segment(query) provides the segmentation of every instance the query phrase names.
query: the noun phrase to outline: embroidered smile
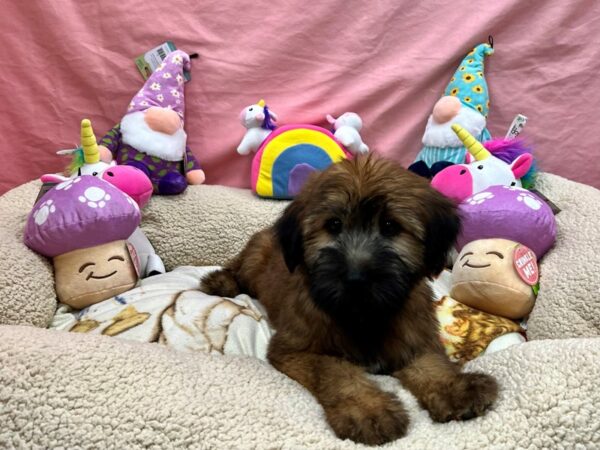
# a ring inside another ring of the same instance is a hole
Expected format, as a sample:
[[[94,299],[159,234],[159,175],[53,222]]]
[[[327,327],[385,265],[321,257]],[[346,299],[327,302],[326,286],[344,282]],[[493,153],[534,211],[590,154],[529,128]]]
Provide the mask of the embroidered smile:
[[[86,277],[86,281],[90,279],[90,278],[99,279],[104,279],[112,276],[118,272],[116,270],[106,275],[100,276],[94,276],[94,273],[92,272]]]
[[[474,264],[470,264],[469,261],[466,261],[463,265],[463,267],[467,266],[473,268],[484,268],[492,266],[490,265],[492,264],[480,265]]]

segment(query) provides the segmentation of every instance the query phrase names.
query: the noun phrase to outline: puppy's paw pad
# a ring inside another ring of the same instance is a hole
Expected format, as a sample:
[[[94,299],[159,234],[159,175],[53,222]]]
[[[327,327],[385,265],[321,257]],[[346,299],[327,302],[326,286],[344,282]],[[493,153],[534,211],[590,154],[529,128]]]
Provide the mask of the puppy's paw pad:
[[[342,406],[328,410],[327,415],[329,423],[338,437],[369,445],[379,445],[396,440],[406,435],[409,423],[409,417],[400,401],[394,398],[389,398],[376,405],[368,405],[358,404],[350,406],[346,404]]]

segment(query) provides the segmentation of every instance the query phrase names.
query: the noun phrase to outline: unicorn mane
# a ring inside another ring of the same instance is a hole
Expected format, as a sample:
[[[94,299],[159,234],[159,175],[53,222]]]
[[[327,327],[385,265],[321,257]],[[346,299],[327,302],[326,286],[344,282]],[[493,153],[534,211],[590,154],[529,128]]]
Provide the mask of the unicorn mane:
[[[261,123],[261,128],[269,130],[275,130],[276,126],[272,121],[271,119],[271,115],[270,113],[267,105],[264,105],[263,109],[264,111],[264,115],[265,117],[262,124]]]
[[[85,165],[84,154],[83,149],[80,145],[72,155],[72,159],[66,169],[68,174],[71,175],[78,172],[79,169]]]
[[[483,145],[492,155],[506,163],[510,164],[519,156],[526,153],[533,154],[531,147],[527,146],[525,142],[521,139],[513,139],[497,138],[482,143]],[[528,189],[534,186],[538,170],[535,160],[527,173],[521,178],[521,182],[524,188]]]

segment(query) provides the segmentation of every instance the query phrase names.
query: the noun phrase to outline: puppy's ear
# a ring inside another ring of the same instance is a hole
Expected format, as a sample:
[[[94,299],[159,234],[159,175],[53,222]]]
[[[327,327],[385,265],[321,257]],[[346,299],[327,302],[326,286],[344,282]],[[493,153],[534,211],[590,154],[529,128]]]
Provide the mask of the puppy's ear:
[[[275,225],[275,229],[280,246],[282,250],[286,265],[291,274],[293,273],[296,267],[303,261],[304,251],[302,232],[300,221],[300,215],[302,208],[299,200],[295,200],[286,208],[283,214],[278,220]]]
[[[448,254],[451,249],[454,245],[460,231],[460,220],[456,206],[448,199],[434,191],[427,205],[428,215],[425,234],[425,275],[429,277],[438,275],[446,266]]]

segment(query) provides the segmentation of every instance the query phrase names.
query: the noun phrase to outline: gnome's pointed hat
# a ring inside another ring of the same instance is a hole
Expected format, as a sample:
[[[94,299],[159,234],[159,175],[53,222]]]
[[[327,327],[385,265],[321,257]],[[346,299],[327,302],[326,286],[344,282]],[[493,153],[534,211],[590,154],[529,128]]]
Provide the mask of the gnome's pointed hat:
[[[494,50],[490,44],[486,43],[475,46],[473,50],[466,55],[452,77],[443,95],[457,96],[462,104],[478,111],[487,118],[489,110],[489,96],[488,87],[484,75],[484,62],[485,56],[493,54]]]
[[[183,74],[184,70],[189,71],[191,67],[190,58],[184,51],[176,50],[167,55],[163,61],[147,80],[144,85],[133,98],[128,107],[127,113],[143,111],[153,106],[174,109],[183,121],[184,117],[184,92],[183,85],[185,81]]]

